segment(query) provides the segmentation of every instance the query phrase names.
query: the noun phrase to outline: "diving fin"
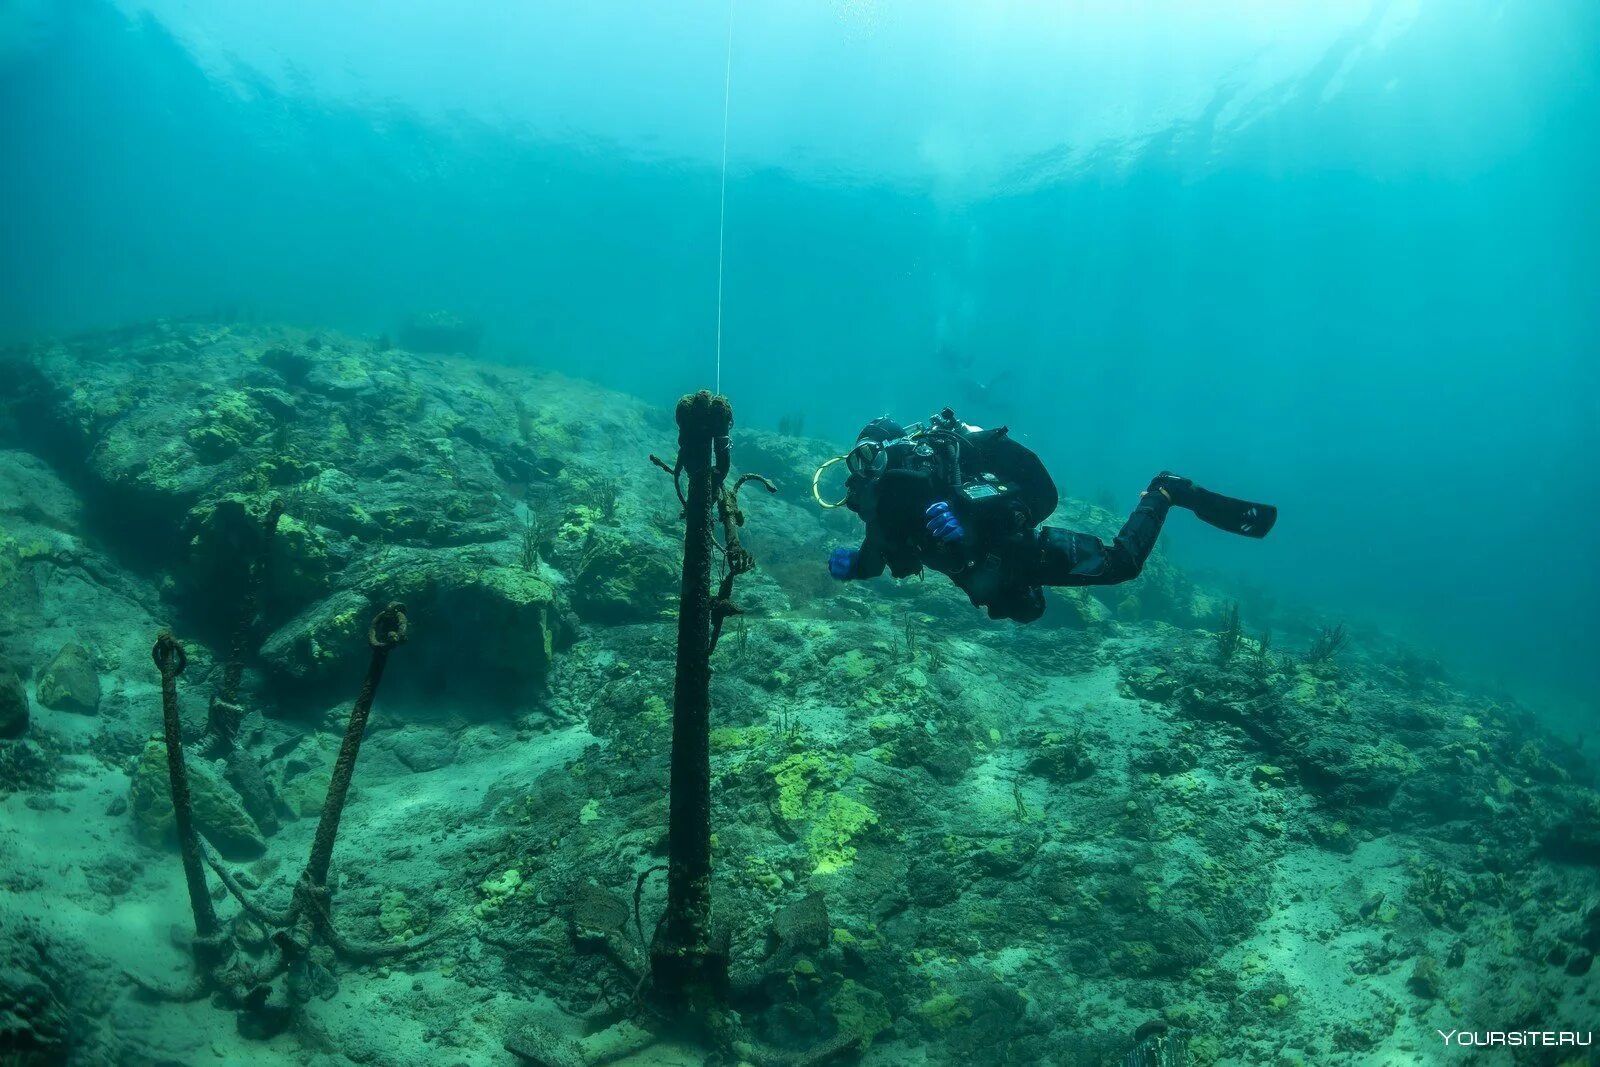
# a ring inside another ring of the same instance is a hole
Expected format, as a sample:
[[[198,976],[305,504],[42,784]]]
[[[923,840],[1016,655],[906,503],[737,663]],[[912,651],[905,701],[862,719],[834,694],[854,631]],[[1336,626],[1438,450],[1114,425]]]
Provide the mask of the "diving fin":
[[[1195,486],[1185,502],[1201,521],[1227,532],[1253,538],[1264,538],[1271,530],[1276,522],[1278,510],[1275,506],[1251,502],[1229,497]]]

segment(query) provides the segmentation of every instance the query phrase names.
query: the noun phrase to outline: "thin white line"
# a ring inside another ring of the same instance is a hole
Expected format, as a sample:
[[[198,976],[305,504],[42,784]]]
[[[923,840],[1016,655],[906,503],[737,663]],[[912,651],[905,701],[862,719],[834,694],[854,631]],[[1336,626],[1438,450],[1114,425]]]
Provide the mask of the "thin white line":
[[[733,31],[734,1],[730,0],[729,9],[726,55],[721,179],[719,213],[719,232],[717,298],[715,390],[719,394],[722,356],[723,306],[726,206],[726,190],[728,147],[729,107],[731,96],[731,51]]]

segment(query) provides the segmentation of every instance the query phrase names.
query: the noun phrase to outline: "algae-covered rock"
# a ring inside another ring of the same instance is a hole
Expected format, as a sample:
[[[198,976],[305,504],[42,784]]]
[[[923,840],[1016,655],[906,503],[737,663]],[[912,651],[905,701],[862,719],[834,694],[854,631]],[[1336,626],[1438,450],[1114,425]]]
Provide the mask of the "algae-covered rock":
[[[320,683],[336,677],[356,678],[369,653],[365,634],[379,602],[397,599],[407,604],[413,638],[403,654],[405,668],[441,687],[520,689],[541,684],[549,670],[560,629],[561,606],[554,588],[544,578],[518,567],[482,564],[466,553],[448,549],[414,553],[392,571],[373,576],[370,593],[347,588],[316,602],[269,636],[262,648],[262,657],[278,675],[298,683]]]
[[[236,860],[255,859],[265,851],[265,843],[260,830],[236,792],[205,762],[187,759],[189,788],[197,830],[225,857]],[[146,743],[131,778],[129,801],[137,837],[149,844],[163,844],[173,839],[175,822],[172,806],[166,746],[161,739],[155,738]]]
[[[20,678],[11,670],[0,670],[0,739],[16,739],[25,735],[29,725],[30,710],[26,688]]]
[[[177,577],[181,587],[197,608],[231,626],[246,586],[249,571],[261,552],[267,507],[276,494],[271,491],[254,496],[232,493],[192,508],[187,518],[188,564]],[[279,520],[270,543],[269,583],[262,594],[270,613],[296,611],[329,591],[339,570],[349,562],[349,552],[340,540],[302,514],[286,512]],[[302,512],[306,507],[300,497],[290,497],[288,502]]]
[[[916,1006],[915,1012],[922,1022],[936,1033],[942,1034],[964,1021],[971,1018],[971,1009],[955,994],[941,991]]]
[[[894,1025],[886,1001],[882,994],[870,989],[851,979],[846,979],[829,1001],[829,1006],[841,1033],[858,1037],[863,1047],[870,1045],[873,1038]]]
[[[341,664],[367,655],[367,647],[363,636],[373,610],[366,597],[357,592],[346,590],[315,603],[270,635],[261,648],[262,659],[280,675],[297,682],[312,682],[324,680]]]
[[[90,651],[78,643],[69,643],[63,647],[46,668],[38,680],[36,691],[40,703],[48,708],[93,714],[98,711],[100,700],[100,682],[95,661]]]
[[[1299,753],[1303,769],[1313,783],[1339,802],[1375,805],[1386,804],[1417,766],[1415,758],[1399,743],[1374,739],[1374,743],[1362,743],[1366,737],[1324,735],[1312,738]]]
[[[1412,992],[1420,998],[1428,1000],[1437,999],[1441,994],[1441,974],[1437,963],[1432,956],[1424,955],[1417,959],[1407,983]]]
[[[209,397],[197,407],[198,418],[184,436],[202,463],[220,462],[252,443],[267,430],[271,421],[249,395],[239,390],[220,390]]]
[[[310,770],[286,781],[279,790],[279,799],[292,813],[301,818],[314,818],[321,814],[331,782],[331,774],[326,770]]]
[[[1025,768],[1029,773],[1058,782],[1074,782],[1088,777],[1095,772],[1094,758],[1083,732],[1079,730],[1063,731],[1030,731],[1024,735],[1024,743],[1030,752]]]
[[[579,564],[572,594],[573,607],[584,621],[610,625],[651,620],[660,617],[677,591],[678,572],[668,554],[636,541],[616,530],[593,526],[590,531]]]
[[[497,566],[461,570],[434,585],[431,596],[412,597],[414,626],[435,626],[441,640],[421,652],[441,672],[450,664],[489,685],[514,687],[542,682],[550,668],[556,641],[559,608],[553,587],[544,579],[519,567]]]
[[[1050,609],[1043,621],[1046,625],[1068,627],[1090,627],[1102,625],[1112,620],[1113,611],[1085,589],[1053,588],[1049,597]]]

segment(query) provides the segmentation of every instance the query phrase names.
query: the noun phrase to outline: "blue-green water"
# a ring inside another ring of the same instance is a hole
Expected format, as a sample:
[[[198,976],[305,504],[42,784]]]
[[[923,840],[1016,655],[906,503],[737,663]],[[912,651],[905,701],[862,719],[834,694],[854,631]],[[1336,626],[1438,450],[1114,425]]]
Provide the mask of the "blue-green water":
[[[1277,600],[1378,621],[1573,718],[1594,711],[1596,353],[1600,351],[1600,203],[1591,186],[1600,158],[1600,9],[1586,2],[1153,5],[1120,13],[1096,5],[736,4],[729,111],[723,384],[752,426],[803,413],[808,433],[842,438],[885,409],[913,419],[949,402],[971,420],[1008,423],[1040,451],[1069,491],[1123,501],[1161,467],[1283,506],[1283,524],[1266,544],[1241,544],[1188,528],[1168,541],[1180,561],[1225,570]],[[10,5],[0,66],[4,184],[0,334],[17,339],[160,314],[230,313],[380,331],[417,308],[448,307],[482,322],[493,354],[587,375],[646,397],[665,397],[713,378],[721,126],[728,9],[722,5],[315,5],[196,5],[127,1]]]

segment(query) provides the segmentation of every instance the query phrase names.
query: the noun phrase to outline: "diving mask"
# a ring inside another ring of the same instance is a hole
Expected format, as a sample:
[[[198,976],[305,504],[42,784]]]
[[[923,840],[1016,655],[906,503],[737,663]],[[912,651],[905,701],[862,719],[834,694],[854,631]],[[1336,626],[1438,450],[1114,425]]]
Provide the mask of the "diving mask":
[[[846,456],[845,460],[847,468],[851,474],[863,477],[875,477],[887,469],[889,458],[887,443],[868,439],[860,441]]]

